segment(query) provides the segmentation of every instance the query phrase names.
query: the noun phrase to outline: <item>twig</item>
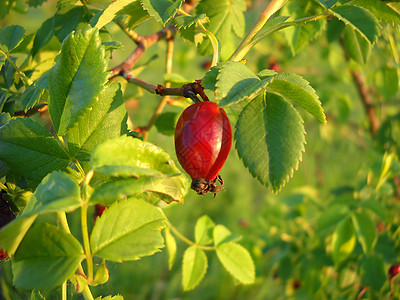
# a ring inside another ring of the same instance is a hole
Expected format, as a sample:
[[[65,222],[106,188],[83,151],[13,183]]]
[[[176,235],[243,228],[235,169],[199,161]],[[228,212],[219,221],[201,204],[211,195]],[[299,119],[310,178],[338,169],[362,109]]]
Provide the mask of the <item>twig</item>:
[[[119,65],[111,69],[110,72],[112,73],[111,76],[115,76],[123,72],[129,72],[136,63],[141,57],[146,49],[155,44],[162,39],[169,39],[174,35],[175,31],[175,27],[167,27],[169,28],[164,28],[158,32],[147,36],[143,36],[136,34],[134,38],[137,44],[136,48],[126,60]]]
[[[40,112],[43,110],[47,109],[47,103],[39,103],[37,104],[25,112],[26,111],[22,110],[14,112],[14,116],[21,116],[28,117],[33,115],[38,112]]]
[[[197,96],[198,93],[204,101],[210,101],[204,93],[204,89],[201,85],[201,80],[197,80],[193,83],[189,83],[177,88],[169,88],[159,84],[156,86],[152,84],[146,82],[134,77],[130,72],[121,72],[120,75],[124,77],[128,82],[133,83],[147,90],[148,92],[162,96],[170,95],[171,96],[179,96],[192,99],[195,102],[202,102]]]
[[[364,81],[361,75],[358,71],[354,70],[350,70],[350,73],[356,86],[365,111],[369,122],[369,127],[372,138],[374,138],[378,130],[379,126],[378,120],[376,114],[375,109],[369,90]],[[346,50],[344,43],[343,37],[341,37],[340,42],[346,58],[349,62],[350,57]]]

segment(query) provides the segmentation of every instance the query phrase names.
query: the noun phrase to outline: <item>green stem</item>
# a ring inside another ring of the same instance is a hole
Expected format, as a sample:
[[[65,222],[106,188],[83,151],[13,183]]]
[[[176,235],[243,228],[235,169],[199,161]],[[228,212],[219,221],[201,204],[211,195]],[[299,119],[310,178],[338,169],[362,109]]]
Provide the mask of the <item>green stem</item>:
[[[90,283],[93,279],[93,259],[90,247],[90,243],[88,229],[87,217],[88,207],[88,203],[84,203],[81,208],[81,219],[82,235],[87,265],[88,280]]]
[[[263,39],[267,36],[275,32],[288,27],[292,26],[296,26],[300,24],[301,23],[305,23],[318,20],[326,17],[330,15],[330,14],[331,13],[327,12],[322,14],[303,18],[292,21],[282,23],[276,26],[254,38],[242,52],[247,52],[243,55],[246,55],[251,48],[252,48]]]
[[[64,283],[63,281],[62,288],[62,300],[67,300],[67,281],[65,281]]]
[[[64,149],[72,163],[74,163],[74,164],[81,175],[83,179],[86,175],[81,165],[77,159],[71,154],[67,146],[63,140],[63,139],[58,136],[56,135],[58,134],[53,134],[53,135],[61,146]]]
[[[180,233],[166,218],[166,222],[168,226],[175,235],[184,242],[189,245],[196,247],[200,249],[207,250],[214,250],[217,248],[214,246],[207,246],[199,245],[190,240]]]
[[[83,293],[82,293],[85,300],[94,300],[94,298],[92,294],[88,285],[87,284],[83,290]]]
[[[16,71],[21,78],[25,86],[28,86],[32,84],[33,82],[31,79],[26,76],[14,62],[8,54],[2,51],[0,52],[3,52],[8,62]]]
[[[232,55],[229,60],[232,61],[240,61],[247,53],[251,49],[248,46],[257,34],[263,27],[270,17],[282,7],[288,0],[272,0],[264,10],[256,23],[236,50]]]
[[[88,221],[88,210],[89,204],[88,193],[87,188],[93,176],[93,170],[88,172],[83,183],[82,190],[82,198],[83,202],[81,208],[81,223],[82,235],[87,266],[87,274],[88,282],[91,282],[93,279],[93,257],[91,252],[89,236],[88,224],[87,219]]]
[[[68,222],[66,215],[66,213],[64,212],[57,212],[57,214],[61,224],[61,226],[67,233],[71,234],[71,233]]]
[[[58,217],[60,221],[61,226],[67,233],[71,234],[71,233],[68,222],[65,212],[57,212]],[[79,274],[80,272],[83,276],[85,274],[83,268],[81,264],[79,264],[78,268]]]
[[[200,27],[204,34],[206,34],[213,48],[213,58],[211,63],[211,67],[216,66],[219,61],[220,46],[217,39],[213,33],[207,30],[203,24],[202,23],[198,23],[199,27]],[[182,9],[178,9],[177,12],[182,15],[187,16],[192,16],[186,12]]]

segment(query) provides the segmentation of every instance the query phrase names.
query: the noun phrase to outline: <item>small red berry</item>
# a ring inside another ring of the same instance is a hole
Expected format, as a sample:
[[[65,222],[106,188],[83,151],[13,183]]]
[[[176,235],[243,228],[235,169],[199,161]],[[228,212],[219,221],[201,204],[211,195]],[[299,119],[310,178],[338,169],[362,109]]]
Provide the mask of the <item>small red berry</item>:
[[[221,186],[216,185],[217,180],[222,184],[224,183],[218,174],[223,166],[229,153],[232,142],[232,132],[228,117],[223,109],[213,102],[205,101],[206,102],[195,103],[184,110],[177,123],[175,131],[175,146],[177,157],[182,167],[192,178],[192,187],[197,193],[202,195],[208,192],[216,193],[221,190]]]
[[[388,273],[390,277],[391,278],[395,277],[400,271],[400,265],[392,265],[389,270]]]

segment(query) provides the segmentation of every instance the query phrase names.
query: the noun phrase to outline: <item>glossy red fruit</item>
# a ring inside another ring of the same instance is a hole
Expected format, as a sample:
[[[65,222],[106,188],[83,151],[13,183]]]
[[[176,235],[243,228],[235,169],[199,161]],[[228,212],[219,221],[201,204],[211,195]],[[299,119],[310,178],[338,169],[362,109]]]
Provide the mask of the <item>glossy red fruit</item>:
[[[3,250],[0,250],[0,260],[1,260],[5,259],[8,255],[7,256],[7,252],[3,252]]]
[[[221,190],[221,186],[216,186],[217,180],[222,184],[224,183],[218,174],[223,166],[231,148],[232,140],[232,132],[228,117],[223,109],[213,102],[205,101],[206,102],[195,103],[184,110],[177,123],[175,131],[175,146],[177,157],[182,167],[192,177],[192,188],[199,194],[204,194],[208,192],[216,193]]]

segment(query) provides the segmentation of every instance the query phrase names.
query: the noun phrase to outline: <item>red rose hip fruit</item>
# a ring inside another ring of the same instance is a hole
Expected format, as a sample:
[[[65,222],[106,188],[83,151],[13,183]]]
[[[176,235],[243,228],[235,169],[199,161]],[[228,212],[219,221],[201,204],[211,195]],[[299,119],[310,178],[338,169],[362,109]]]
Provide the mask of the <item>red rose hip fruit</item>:
[[[228,117],[223,109],[213,102],[205,101],[206,102],[195,103],[184,110],[177,123],[175,131],[175,147],[178,160],[183,168],[192,177],[192,188],[199,194],[204,194],[208,192],[216,193],[221,190],[223,182],[218,174],[225,162],[231,148],[232,140],[232,132]],[[216,185],[217,179],[221,183],[221,187]]]

